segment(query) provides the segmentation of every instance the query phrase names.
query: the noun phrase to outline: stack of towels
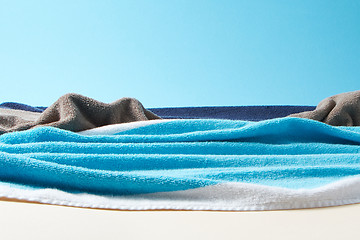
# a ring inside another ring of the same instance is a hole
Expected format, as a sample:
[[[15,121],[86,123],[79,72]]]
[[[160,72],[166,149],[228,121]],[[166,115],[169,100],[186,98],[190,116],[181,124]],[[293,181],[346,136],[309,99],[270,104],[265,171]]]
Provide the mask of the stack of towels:
[[[135,210],[164,209],[190,210],[266,210],[320,207],[356,203],[360,202],[360,132],[355,115],[345,116],[344,126],[334,126],[341,120],[330,111],[344,111],[337,108],[341,101],[333,98],[335,105],[327,104],[316,107],[229,107],[145,109],[137,99],[124,98],[108,105],[77,94],[67,94],[48,108],[35,107],[7,102],[0,106],[0,198],[82,207]],[[327,113],[336,117],[324,117],[313,120],[324,106],[333,108]],[[224,119],[227,111],[230,119],[244,119],[240,120]],[[261,112],[265,116],[267,120],[261,119]]]

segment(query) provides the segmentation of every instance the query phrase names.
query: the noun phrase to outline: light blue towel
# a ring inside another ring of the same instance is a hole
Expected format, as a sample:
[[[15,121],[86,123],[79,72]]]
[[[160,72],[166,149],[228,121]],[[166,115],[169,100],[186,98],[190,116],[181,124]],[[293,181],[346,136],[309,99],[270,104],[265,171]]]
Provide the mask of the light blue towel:
[[[25,131],[4,134],[0,136],[0,181],[20,184],[31,187],[54,188],[70,192],[84,192],[111,195],[123,195],[175,191],[198,188],[229,182],[240,182],[294,189],[312,189],[346,178],[360,176],[360,127],[333,127],[316,121],[294,118],[282,118],[258,122],[222,120],[176,120],[133,129],[113,135],[85,136],[76,133],[49,127],[43,127]]]

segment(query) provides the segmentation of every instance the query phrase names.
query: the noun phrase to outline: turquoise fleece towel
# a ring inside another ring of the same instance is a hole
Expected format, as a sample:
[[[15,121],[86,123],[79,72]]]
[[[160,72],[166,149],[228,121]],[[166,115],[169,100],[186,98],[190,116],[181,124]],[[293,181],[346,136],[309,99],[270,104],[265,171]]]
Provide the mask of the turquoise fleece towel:
[[[101,196],[143,196],[149,193],[152,197],[157,194],[183,192],[230,184],[243,184],[250,186],[301,191],[316,189],[349,179],[357,179],[360,175],[360,127],[335,127],[311,120],[295,118],[281,118],[258,122],[223,120],[183,120],[161,121],[152,124],[150,120],[145,125],[113,133],[99,131],[98,135],[85,135],[50,127],[41,127],[30,130],[5,134],[0,136],[0,180],[5,184],[14,184],[26,189],[56,189],[73,194],[86,193]]]

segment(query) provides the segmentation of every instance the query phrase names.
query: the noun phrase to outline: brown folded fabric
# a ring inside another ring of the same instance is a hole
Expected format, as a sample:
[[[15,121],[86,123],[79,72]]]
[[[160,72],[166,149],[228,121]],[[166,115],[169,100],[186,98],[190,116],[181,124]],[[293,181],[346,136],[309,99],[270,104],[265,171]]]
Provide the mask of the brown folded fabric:
[[[106,125],[113,124],[158,119],[162,119],[144,108],[142,104],[137,100],[133,98],[122,98],[112,103],[108,104],[100,102],[88,97],[77,94],[71,93],[62,96],[42,113],[29,112],[20,110],[4,109],[0,109],[0,134],[9,132],[29,129],[38,126],[51,126],[76,132]]]
[[[337,126],[360,126],[360,91],[356,91],[350,92],[343,93],[329,97],[321,101],[318,105],[315,110],[290,115],[287,117],[295,117],[312,119],[326,123],[330,125]]]

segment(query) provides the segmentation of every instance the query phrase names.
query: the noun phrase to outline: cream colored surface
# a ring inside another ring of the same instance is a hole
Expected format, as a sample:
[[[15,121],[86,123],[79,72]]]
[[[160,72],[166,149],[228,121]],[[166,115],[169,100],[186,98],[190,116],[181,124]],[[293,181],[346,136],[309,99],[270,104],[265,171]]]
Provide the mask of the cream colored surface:
[[[335,239],[360,239],[360,204],[318,209],[283,211],[253,212],[208,212],[186,211],[147,211],[139,212],[84,209],[58,206],[24,203],[0,201],[0,211],[1,215],[0,230],[1,239],[119,239],[208,239],[300,239],[315,240],[324,239],[328,240]]]

